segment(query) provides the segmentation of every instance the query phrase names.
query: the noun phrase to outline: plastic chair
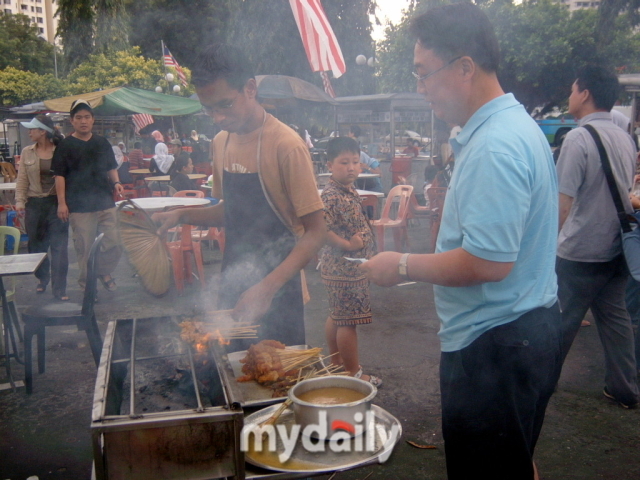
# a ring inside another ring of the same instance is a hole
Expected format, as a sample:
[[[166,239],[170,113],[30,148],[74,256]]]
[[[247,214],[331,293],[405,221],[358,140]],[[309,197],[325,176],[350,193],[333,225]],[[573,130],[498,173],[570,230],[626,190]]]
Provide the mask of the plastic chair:
[[[180,197],[199,198],[203,198],[205,197],[204,192],[203,192],[199,190],[181,190],[173,194],[174,197]]]
[[[447,191],[447,187],[433,187],[426,190],[429,203],[429,207],[431,214],[431,224],[430,228],[431,246],[432,250],[435,251],[435,247],[441,221],[441,218]]]
[[[14,165],[8,162],[0,162],[0,171],[4,178],[4,183],[10,183],[15,182],[17,175]]]
[[[212,249],[213,243],[215,240],[218,244],[218,245],[221,252],[224,253],[225,245],[225,235],[224,228],[211,227],[207,230],[196,230],[192,231],[192,240],[198,242],[209,241]]]
[[[104,234],[101,234],[94,242],[90,250],[87,265],[87,278],[82,305],[68,302],[49,303],[45,305],[28,307],[22,314],[24,325],[25,376],[26,394],[32,393],[33,378],[32,373],[32,343],[33,335],[37,336],[37,347],[38,373],[45,373],[45,328],[51,326],[76,325],[79,330],[85,330],[96,366],[99,365],[102,346],[102,341],[94,311],[94,307],[97,291],[97,281],[96,260]]]
[[[372,215],[370,215],[370,220],[377,219],[378,213],[378,197],[375,195],[360,195],[362,200],[361,204],[368,216],[369,216],[369,211],[372,211]]]
[[[18,254],[21,234],[17,228],[9,226],[0,226],[0,255],[5,255],[5,244],[8,237],[12,239],[12,250],[10,254]],[[22,342],[23,340],[21,328],[18,319],[18,314],[14,303],[15,285],[15,277],[9,277],[11,281],[5,281],[5,286],[7,302],[16,329],[18,333],[19,340]],[[2,341],[2,333],[0,327],[0,346],[5,344]]]
[[[184,281],[187,280],[187,283],[191,283],[193,275],[191,257],[195,263],[202,289],[206,288],[201,247],[200,242],[192,241],[192,225],[182,224],[180,231],[180,241],[167,242],[167,246],[172,260],[175,285],[180,295],[184,289]]]
[[[408,185],[397,185],[391,189],[386,199],[381,218],[372,222],[372,224],[376,229],[376,233],[378,245],[378,250],[381,252],[385,250],[385,245],[384,237],[386,228],[393,229],[394,240],[396,251],[401,251],[404,245],[409,250],[409,243],[407,231],[407,221],[409,213],[409,205],[414,186]],[[390,217],[391,208],[394,203],[397,203],[397,212],[394,218]]]

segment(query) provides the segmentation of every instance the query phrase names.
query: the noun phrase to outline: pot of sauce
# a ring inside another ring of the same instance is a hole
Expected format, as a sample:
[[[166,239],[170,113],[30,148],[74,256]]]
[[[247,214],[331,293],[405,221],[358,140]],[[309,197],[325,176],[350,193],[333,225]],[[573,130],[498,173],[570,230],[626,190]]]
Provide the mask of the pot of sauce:
[[[369,414],[371,409],[371,403],[377,392],[377,388],[370,383],[353,377],[343,376],[328,376],[305,380],[298,383],[289,390],[289,397],[292,403],[296,424],[300,425],[302,435],[323,440],[328,440],[338,432],[344,432],[348,438],[363,434],[373,420],[373,416]]]

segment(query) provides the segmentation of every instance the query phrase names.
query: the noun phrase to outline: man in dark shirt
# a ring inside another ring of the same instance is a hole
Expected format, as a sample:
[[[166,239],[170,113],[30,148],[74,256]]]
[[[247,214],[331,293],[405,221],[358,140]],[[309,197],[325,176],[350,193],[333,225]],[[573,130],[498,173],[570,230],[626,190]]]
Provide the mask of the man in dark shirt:
[[[70,120],[75,132],[60,142],[54,153],[52,164],[58,198],[58,217],[65,222],[70,221],[73,232],[73,237],[80,270],[79,283],[83,289],[86,282],[88,254],[94,240],[101,233],[105,233],[101,253],[98,257],[97,272],[106,290],[114,291],[117,287],[110,274],[115,268],[122,253],[117,234],[113,192],[122,193],[123,188],[120,183],[117,171],[117,163],[111,146],[106,138],[92,133],[94,121],[93,110],[87,101],[78,98],[71,106]]]

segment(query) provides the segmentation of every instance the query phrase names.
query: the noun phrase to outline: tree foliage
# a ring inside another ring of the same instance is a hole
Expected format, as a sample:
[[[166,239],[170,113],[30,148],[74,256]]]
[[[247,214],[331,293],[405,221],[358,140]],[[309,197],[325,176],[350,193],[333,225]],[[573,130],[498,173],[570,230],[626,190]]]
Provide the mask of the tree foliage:
[[[311,71],[297,26],[288,0],[274,0],[270,2],[259,0],[246,0],[237,4],[238,9],[233,12],[230,23],[229,42],[242,48],[247,54],[257,74],[275,74],[295,76],[322,86],[319,74]],[[363,54],[368,58],[374,55],[374,51],[369,14],[373,12],[375,4],[374,0],[322,0],[323,7],[341,48],[348,71],[340,78],[332,80],[334,88],[339,96],[373,93],[373,78],[370,71],[363,68],[357,68],[355,62],[356,55]]]
[[[640,44],[640,35],[635,32],[633,27],[637,22],[635,14],[616,15],[608,24],[613,26],[605,37],[597,37],[598,27],[602,22],[602,11],[586,9],[569,13],[563,5],[548,0],[526,1],[516,5],[508,0],[479,2],[495,26],[502,55],[499,77],[503,87],[514,94],[530,112],[537,107],[542,107],[543,112],[565,104],[577,69],[587,63],[598,62],[603,63],[622,72],[640,71]],[[379,83],[383,91],[415,91],[415,81],[411,75],[414,41],[408,34],[408,25],[410,18],[436,3],[452,3],[432,1],[413,1],[399,25],[386,27],[387,39],[379,46],[380,76]],[[616,12],[623,11],[622,6]]]
[[[57,35],[60,39],[63,45],[65,69],[68,71],[74,68],[88,58],[93,50],[94,13],[93,4],[93,0],[59,0],[57,14],[59,19],[58,24]]]
[[[70,93],[76,94],[120,86],[128,86],[150,90],[154,89],[158,84],[164,73],[159,60],[143,58],[138,47],[134,47],[129,50],[104,54],[90,55],[87,60],[70,72],[67,79]]]
[[[65,88],[63,82],[57,79],[51,74],[40,75],[35,73],[17,69],[13,67],[8,67],[0,71],[0,104],[4,106],[14,106],[42,101],[48,98],[55,98],[63,96],[67,93]]]
[[[161,49],[161,39],[165,42],[179,63],[189,65],[194,56],[202,46],[210,43],[223,42],[227,37],[227,32],[230,28],[229,21],[232,3],[238,3],[228,0],[125,0],[126,9],[129,15],[130,44],[141,47],[143,55],[150,58],[160,58],[162,54]]]
[[[95,37],[95,52],[105,54],[109,52],[113,52],[125,50],[129,48],[128,32],[129,28],[128,15],[125,6],[125,0],[95,0],[95,16],[96,20]]]
[[[28,16],[20,14],[14,15],[1,13],[0,18],[0,70],[10,66],[18,69],[40,74],[52,73],[54,64],[53,51],[53,46],[38,36],[38,28],[31,21]]]

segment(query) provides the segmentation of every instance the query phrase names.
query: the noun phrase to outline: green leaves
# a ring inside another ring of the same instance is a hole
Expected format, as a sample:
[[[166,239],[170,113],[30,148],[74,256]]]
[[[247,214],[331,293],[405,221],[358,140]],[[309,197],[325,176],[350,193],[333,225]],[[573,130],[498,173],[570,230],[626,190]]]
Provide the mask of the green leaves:
[[[18,69],[42,74],[47,73],[53,73],[54,60],[53,53],[53,46],[38,36],[38,29],[26,15],[0,14],[0,70],[10,66]]]
[[[17,69],[13,67],[8,67],[0,71],[0,104],[4,106],[13,106],[36,102],[49,98],[54,98],[66,95],[66,92],[63,83],[50,74],[41,75],[34,73]]]

